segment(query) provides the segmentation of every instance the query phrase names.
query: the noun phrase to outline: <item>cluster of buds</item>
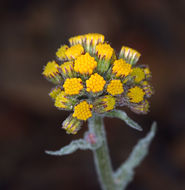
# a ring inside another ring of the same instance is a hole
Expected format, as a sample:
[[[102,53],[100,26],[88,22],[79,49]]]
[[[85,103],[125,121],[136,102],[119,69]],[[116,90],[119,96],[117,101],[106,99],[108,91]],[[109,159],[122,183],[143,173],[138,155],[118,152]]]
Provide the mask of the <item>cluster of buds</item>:
[[[119,54],[117,55],[113,48],[108,43],[104,41],[104,36],[96,33],[90,33],[88,34],[76,36],[69,39],[69,45],[63,45],[57,50],[56,55],[57,59],[54,61],[48,62],[43,71],[43,75],[50,81],[56,85],[56,87],[52,89],[49,95],[54,101],[54,105],[60,110],[75,111],[63,122],[62,126],[69,134],[76,134],[83,122],[90,118],[94,114],[103,114],[120,106],[126,106],[136,113],[146,114],[149,110],[149,103],[147,99],[153,94],[153,89],[150,83],[151,73],[147,65],[135,65],[139,59],[140,55],[136,50],[123,46]]]

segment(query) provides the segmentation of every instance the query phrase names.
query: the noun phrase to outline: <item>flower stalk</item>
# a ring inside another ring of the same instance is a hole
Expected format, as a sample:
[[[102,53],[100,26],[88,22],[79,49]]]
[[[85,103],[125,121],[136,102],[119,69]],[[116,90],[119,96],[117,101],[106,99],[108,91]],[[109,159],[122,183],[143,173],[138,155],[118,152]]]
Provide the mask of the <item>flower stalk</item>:
[[[101,141],[101,145],[96,149],[93,150],[93,153],[95,166],[98,176],[101,186],[103,190],[115,190],[115,185],[113,177],[113,172],[108,149],[106,135],[103,122],[103,118],[100,116],[94,115],[93,117],[88,120],[88,122],[89,132],[95,134],[96,139],[100,141]]]

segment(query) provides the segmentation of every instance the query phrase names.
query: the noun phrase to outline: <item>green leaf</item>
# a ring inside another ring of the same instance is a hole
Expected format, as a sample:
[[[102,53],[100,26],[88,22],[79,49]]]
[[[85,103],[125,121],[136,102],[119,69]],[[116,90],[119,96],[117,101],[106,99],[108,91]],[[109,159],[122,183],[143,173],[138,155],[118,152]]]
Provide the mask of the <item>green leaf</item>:
[[[134,176],[134,169],[141,163],[148,153],[150,144],[154,137],[156,132],[156,122],[153,122],[150,132],[144,138],[140,140],[139,141],[133,149],[129,157],[120,167],[115,173],[114,175],[115,179],[115,183],[117,183],[118,189],[122,190],[126,188],[126,187],[132,180]]]
[[[45,151],[45,153],[52,155],[58,156],[67,155],[72,153],[79,149],[82,150],[92,149],[90,144],[86,141],[83,139],[78,139],[80,140],[75,140],[70,143],[69,145],[65,146],[59,150],[55,151]]]
[[[131,127],[137,130],[141,131],[143,130],[139,124],[138,124],[130,118],[128,116],[124,111],[120,110],[115,110],[108,112],[104,114],[105,117],[118,118],[124,121],[125,121],[126,124]]]

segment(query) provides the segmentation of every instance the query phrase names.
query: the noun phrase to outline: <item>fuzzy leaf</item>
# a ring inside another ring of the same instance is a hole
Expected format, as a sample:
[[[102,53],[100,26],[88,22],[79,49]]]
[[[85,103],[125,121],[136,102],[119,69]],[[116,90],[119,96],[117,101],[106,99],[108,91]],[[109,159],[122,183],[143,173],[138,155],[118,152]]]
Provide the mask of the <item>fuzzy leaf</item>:
[[[108,112],[104,114],[105,117],[118,118],[124,121],[125,121],[126,124],[131,127],[137,130],[141,131],[143,130],[139,124],[138,124],[130,118],[128,116],[124,111],[120,110],[115,110]]]
[[[150,132],[144,138],[140,140],[139,141],[133,149],[129,157],[114,174],[115,178],[115,183],[117,183],[119,189],[121,190],[126,188],[126,187],[133,178],[134,174],[134,170],[143,160],[148,153],[150,144],[155,135],[156,131],[156,122],[153,122]]]
[[[83,139],[78,139],[80,140],[76,140],[72,141],[69,145],[63,147],[59,150],[55,151],[45,151],[45,153],[52,155],[58,156],[67,155],[72,153],[79,149],[82,150],[92,149],[90,144],[86,141]]]

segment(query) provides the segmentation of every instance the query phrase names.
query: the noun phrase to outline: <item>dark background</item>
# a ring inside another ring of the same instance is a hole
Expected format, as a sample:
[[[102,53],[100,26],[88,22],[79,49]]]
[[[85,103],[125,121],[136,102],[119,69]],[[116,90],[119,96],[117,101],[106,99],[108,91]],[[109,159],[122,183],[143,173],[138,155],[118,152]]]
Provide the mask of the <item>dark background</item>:
[[[150,149],[150,154],[137,169],[134,181],[128,186],[127,190],[185,190],[185,184],[185,62],[185,1],[149,0],[104,0],[100,1],[96,0],[91,1],[59,0],[46,1],[38,0],[1,0],[0,13],[0,102],[0,190],[7,190],[67,190],[79,189],[84,190],[100,190],[93,164],[91,151],[78,151],[72,155],[61,157],[53,157],[45,154],[43,150],[56,150],[69,143],[73,139],[80,138],[87,129],[86,124],[77,135],[66,135],[65,131],[60,128],[63,120],[67,117],[68,113],[63,111],[58,111],[54,106],[48,95],[52,85],[41,76],[42,69],[46,62],[55,58],[55,52],[60,45],[66,43],[69,37],[90,32],[98,32],[104,34],[106,38],[118,52],[122,45],[126,45],[138,50],[142,55],[139,62],[150,66],[153,76],[153,83],[156,93],[151,99],[151,112],[145,116],[135,114],[126,109],[130,117],[139,122],[144,128],[143,132],[136,131],[125,125],[123,121],[115,119],[105,119],[107,134],[114,168],[116,168],[126,159],[135,143],[147,133],[153,120],[158,121],[158,131]]]

